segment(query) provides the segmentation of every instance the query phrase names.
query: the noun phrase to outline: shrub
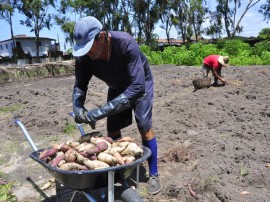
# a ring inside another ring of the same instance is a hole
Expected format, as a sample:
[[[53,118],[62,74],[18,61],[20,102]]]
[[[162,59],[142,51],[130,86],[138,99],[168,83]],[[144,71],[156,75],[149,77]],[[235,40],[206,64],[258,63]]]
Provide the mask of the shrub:
[[[189,50],[186,51],[177,53],[176,56],[178,58],[178,62],[177,60],[176,63],[178,65],[185,65],[189,66],[196,65],[196,57],[195,53]]]
[[[266,51],[263,51],[261,55],[262,64],[265,65],[269,65],[270,63],[270,52]]]
[[[179,52],[180,48],[179,47],[169,46],[170,47],[166,47],[162,53],[162,60],[164,64],[174,64],[174,57],[177,52]]]
[[[245,43],[240,40],[228,40],[225,42],[224,51],[229,55],[236,56],[242,51],[249,49],[249,44]]]
[[[163,63],[162,54],[160,51],[152,51],[150,55],[149,56],[149,60],[150,64],[158,65],[161,64],[165,64],[167,63]]]
[[[253,49],[253,54],[256,55],[261,56],[264,51],[270,51],[270,40],[266,41],[264,41],[256,43],[253,48],[252,51]]]

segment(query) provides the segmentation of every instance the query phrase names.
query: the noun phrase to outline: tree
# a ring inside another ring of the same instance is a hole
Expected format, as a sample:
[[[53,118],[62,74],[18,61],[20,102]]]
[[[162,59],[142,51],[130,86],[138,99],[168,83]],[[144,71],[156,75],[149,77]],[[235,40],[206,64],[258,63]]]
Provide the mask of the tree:
[[[270,28],[265,28],[263,29],[259,32],[257,39],[258,38],[264,40],[270,40]]]
[[[23,25],[25,25],[31,29],[32,30],[30,31],[35,33],[36,53],[36,61],[40,63],[39,56],[39,37],[40,31],[44,28],[50,29],[52,25],[52,16],[48,11],[50,7],[55,7],[54,0],[24,0],[18,2],[18,10],[26,16],[26,20],[22,20],[19,22]]]
[[[189,3],[189,0],[176,0],[178,1],[174,1],[173,7],[177,17],[178,22],[176,26],[176,27],[181,35],[183,41],[185,42],[187,37],[187,29],[190,21],[189,20],[189,11],[190,11],[188,3]]]
[[[240,24],[243,18],[250,8],[252,7],[260,1],[261,0],[253,0],[245,1],[243,2],[248,2],[243,12],[238,20],[236,19],[236,15],[238,11],[238,10],[242,5],[242,1],[240,0],[217,0],[218,5],[217,6],[216,12],[221,14],[224,19],[225,30],[229,38],[233,38],[235,36],[236,32],[241,33],[243,29],[243,28]],[[231,7],[229,6],[234,5]]]
[[[209,21],[210,25],[205,29],[205,34],[209,36],[212,36],[212,39],[216,38],[220,38],[222,34],[222,30],[223,26],[222,21],[222,15],[220,13],[214,12],[209,11],[210,17],[209,16]]]
[[[86,1],[82,0],[60,0],[60,7],[57,9],[58,13],[55,17],[57,24],[61,26],[66,23],[75,22],[77,21],[77,16],[80,18],[91,15],[97,18],[103,25],[105,30],[118,30],[125,31],[132,34],[130,15],[131,10],[131,4],[130,0],[120,0],[122,1],[116,0],[105,1],[99,0],[90,0]],[[70,13],[76,16],[72,19],[66,16],[66,13]],[[67,25],[64,26],[67,27]]]
[[[158,21],[159,17],[159,7],[157,6],[157,2],[154,0],[148,0],[144,2],[146,3],[145,4],[144,13],[143,13],[145,17],[144,16],[145,21],[142,23],[144,23],[143,28],[145,36],[146,41],[146,45],[150,45],[150,41],[152,40],[152,33],[155,27],[155,25]]]
[[[264,21],[265,19],[268,23],[270,19],[270,0],[267,0],[267,2],[261,6],[259,12],[263,14],[264,18]]]
[[[73,34],[75,23],[74,21],[69,21],[64,18],[62,18],[62,19],[57,16],[55,16],[56,23],[59,25],[60,25],[61,30],[64,32],[65,36],[65,42],[70,44],[72,47],[74,44],[74,34]]]
[[[8,0],[1,0],[0,7],[0,19],[4,19],[9,24],[10,28],[11,37],[12,41],[12,51],[14,60],[16,61],[17,57],[17,53],[15,40],[14,38],[12,22],[12,18],[14,11],[14,1]]]
[[[165,30],[168,44],[170,45],[170,32],[173,25],[177,24],[177,21],[176,16],[173,10],[172,9],[172,1],[164,0],[158,0],[158,5],[160,9],[160,12],[159,17],[162,23],[160,27],[161,28]]]
[[[142,43],[143,32],[143,28],[145,19],[146,16],[144,15],[145,9],[144,11],[145,5],[145,1],[143,0],[133,0],[132,3],[132,7],[134,11],[134,17],[135,23],[138,29],[137,38],[137,40],[140,46],[141,42]],[[136,31],[136,28],[135,29]]]
[[[193,29],[195,36],[197,42],[198,40],[198,36],[201,35],[202,31],[202,27],[203,21],[204,23],[206,19],[205,16],[208,11],[208,9],[207,8],[203,6],[203,0],[190,0],[190,22]]]

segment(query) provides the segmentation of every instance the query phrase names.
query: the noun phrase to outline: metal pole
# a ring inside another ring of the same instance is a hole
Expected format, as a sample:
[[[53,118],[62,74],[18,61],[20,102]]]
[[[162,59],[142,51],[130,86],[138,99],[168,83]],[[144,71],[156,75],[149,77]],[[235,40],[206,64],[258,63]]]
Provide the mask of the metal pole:
[[[108,202],[114,202],[114,176],[115,172],[113,171],[109,171],[108,174]]]
[[[77,123],[77,126],[82,136],[86,135],[85,134],[84,130],[82,126],[82,125]],[[74,117],[74,112],[70,112],[69,114],[74,118],[75,116]]]
[[[75,199],[76,195],[78,191],[76,189],[73,193],[72,197],[71,198],[70,202],[73,202]]]
[[[138,164],[136,168],[136,187],[138,190],[139,186],[139,174],[140,164]]]
[[[14,121],[17,125],[19,125],[28,141],[34,151],[37,151],[38,149],[34,143],[32,139],[25,128],[23,124],[17,119]]]

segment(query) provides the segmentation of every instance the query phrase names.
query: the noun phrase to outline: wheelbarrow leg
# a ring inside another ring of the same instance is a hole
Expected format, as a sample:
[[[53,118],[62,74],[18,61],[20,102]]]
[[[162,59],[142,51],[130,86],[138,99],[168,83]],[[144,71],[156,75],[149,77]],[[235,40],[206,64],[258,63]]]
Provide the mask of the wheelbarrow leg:
[[[140,165],[139,163],[136,167],[136,187],[138,190],[139,186],[139,173]]]
[[[62,198],[63,194],[62,193],[61,184],[56,180],[55,179],[56,188],[56,192],[57,202],[62,202]]]
[[[109,171],[108,174],[108,202],[114,202],[114,178],[115,172],[113,171]]]
[[[70,202],[73,202],[75,198],[78,191],[76,189],[73,193],[72,197],[71,198]]]

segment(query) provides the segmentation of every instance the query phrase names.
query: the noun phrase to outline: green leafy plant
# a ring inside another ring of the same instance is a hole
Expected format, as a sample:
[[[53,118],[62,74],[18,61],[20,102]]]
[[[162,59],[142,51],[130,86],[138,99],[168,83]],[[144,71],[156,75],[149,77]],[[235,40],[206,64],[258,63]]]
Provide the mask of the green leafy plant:
[[[249,169],[247,167],[243,166],[240,168],[240,176],[243,177],[249,174]]]
[[[242,51],[249,49],[249,44],[242,42],[244,41],[238,40],[228,40],[225,42],[224,51],[227,52],[229,55],[236,56]]]
[[[256,55],[261,56],[263,52],[269,52],[270,50],[270,40],[265,40],[267,41],[264,41],[256,43],[252,49],[253,54]]]
[[[64,133],[69,134],[71,134],[76,131],[77,128],[76,125],[69,122],[67,122],[64,129]]]
[[[214,176],[210,176],[208,177],[203,181],[205,182],[203,182],[205,187],[208,186],[210,186],[218,182],[218,177]]]
[[[207,55],[215,54],[222,55],[228,55],[230,58],[230,63],[233,67],[233,65],[243,66],[248,65],[270,65],[270,44],[269,40],[263,42],[257,43],[254,47],[250,47],[248,43],[246,43],[241,40],[227,40],[223,39],[216,42],[218,43],[191,43],[180,46],[182,47],[177,47],[173,46],[165,47],[163,51],[154,51],[149,46],[143,45],[140,47],[141,51],[145,54],[151,64],[157,65],[164,64],[170,64],[192,66],[200,66]]]
[[[17,201],[16,196],[12,194],[12,190],[13,184],[12,182],[10,183],[0,185],[0,201],[7,201],[11,202],[15,201],[13,202]]]

